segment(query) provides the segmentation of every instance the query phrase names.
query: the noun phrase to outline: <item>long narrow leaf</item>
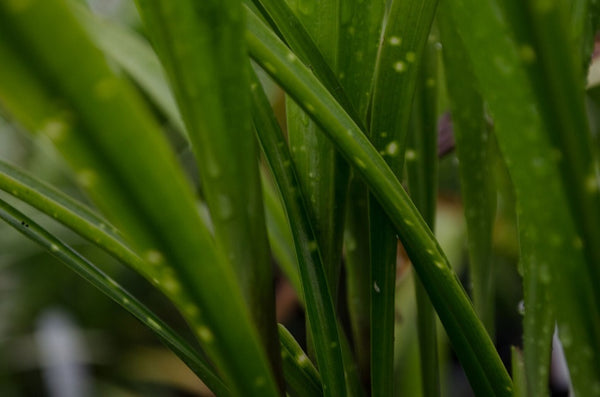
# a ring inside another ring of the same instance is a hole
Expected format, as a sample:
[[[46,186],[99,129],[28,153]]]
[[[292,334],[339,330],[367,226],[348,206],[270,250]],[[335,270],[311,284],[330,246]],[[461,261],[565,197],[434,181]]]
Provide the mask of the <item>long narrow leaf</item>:
[[[175,126],[181,131],[185,131],[184,124],[171,91],[167,83],[166,75],[154,51],[148,42],[143,37],[124,27],[95,15],[80,4],[72,1],[75,14],[94,42],[104,53],[108,55],[141,86]]]
[[[504,14],[499,12],[494,1],[453,0],[451,9],[455,24],[469,54],[484,97],[495,120],[497,136],[515,187],[518,205],[522,262],[530,269],[529,278],[538,277],[540,283],[551,290],[550,299],[561,329],[567,330],[562,335],[576,393],[590,396],[600,394],[599,380],[600,368],[600,316],[598,300],[597,251],[598,207],[590,208],[597,198],[597,176],[589,163],[590,159],[586,120],[582,112],[583,81],[577,79],[577,69],[564,42],[569,38],[560,9],[564,3],[531,2],[531,15],[527,5],[517,1],[505,3]],[[552,30],[552,36],[532,38],[531,34],[538,29]],[[543,310],[542,302],[526,307],[526,313]]]
[[[538,277],[539,268],[535,260],[535,254],[524,245],[521,249],[521,266],[524,278],[523,288],[526,313],[523,323],[524,362],[530,395],[543,395],[548,393],[548,382],[551,353],[551,343],[555,320],[554,312],[550,307],[550,290]],[[477,125],[478,118],[471,114],[474,110],[467,107],[460,110],[454,106],[457,121],[455,127],[458,146],[457,152],[463,162],[460,166],[462,189],[465,203],[468,229],[476,228],[476,239],[482,239],[482,244],[491,244],[490,230],[482,230],[486,227],[483,221],[490,210],[485,207],[491,204],[485,188],[491,172],[476,174],[485,170],[486,155],[483,120]],[[463,79],[458,76],[473,72],[463,44],[458,34],[447,5],[443,4],[440,10],[440,26],[443,30],[444,53],[449,77],[454,76],[455,82],[448,80],[451,98],[455,101],[463,98],[465,107],[469,102],[469,87],[471,90],[471,101],[478,101],[479,94],[472,85],[465,84],[464,80],[473,82],[473,76]],[[489,327],[488,312],[481,312],[488,305],[482,299],[489,301],[493,290],[486,286],[492,276],[481,267],[484,263],[475,263],[476,257],[471,256],[471,268],[474,305],[484,323]],[[465,173],[473,173],[473,193],[479,195],[479,211],[467,205],[475,205],[468,191],[469,181],[465,179]],[[470,123],[473,123],[470,135],[477,134],[467,143],[462,135],[468,133]],[[469,250],[473,252],[475,241],[469,236]],[[478,155],[480,164],[469,167],[470,161],[477,161]],[[478,113],[483,117],[483,102]],[[479,140],[479,149],[471,147]],[[486,251],[478,251],[481,256]],[[474,212],[479,213],[476,219]],[[478,174],[480,181],[476,180]],[[465,128],[462,132],[461,125]]]
[[[365,385],[370,384],[370,357],[371,353],[370,324],[370,297],[372,286],[370,271],[370,255],[368,189],[358,175],[353,174],[350,183],[345,234],[345,259],[347,283],[347,298],[353,336],[353,340],[361,377]],[[342,1],[342,19],[340,28],[343,35],[349,39],[340,41],[339,56],[340,60],[339,73],[340,79],[354,106],[358,111],[364,124],[368,126],[367,115],[371,100],[374,72],[384,20],[385,2],[381,0],[371,1],[366,4],[361,1]]]
[[[232,268],[216,248],[209,232],[197,212],[193,194],[167,142],[140,99],[126,81],[115,76],[106,63],[104,56],[93,46],[64,3],[58,0],[42,1],[26,2],[24,8],[14,7],[16,3],[3,3],[0,7],[0,53],[5,61],[0,72],[0,96],[3,106],[29,130],[43,132],[50,137],[75,170],[79,181],[98,205],[149,263],[172,277],[171,289],[189,294],[193,300],[189,306],[180,308],[211,359],[234,394],[259,395],[277,395],[264,354],[244,303]],[[254,361],[254,366],[246,367],[244,361]]]
[[[323,390],[319,373],[294,338],[284,326],[279,323],[279,336],[282,347],[282,356],[287,387],[287,391],[291,397],[301,397],[312,396],[319,397],[323,395]]]
[[[257,158],[256,144],[250,122],[250,96],[239,88],[247,86],[246,52],[244,46],[243,9],[239,0],[190,1],[137,0],[138,7],[169,77],[188,132],[201,177],[204,194],[212,216],[216,241],[234,268],[254,321],[271,363],[272,370],[283,389],[283,380],[279,370],[280,358],[275,317],[274,293]]]
[[[286,1],[280,0],[251,0],[256,4],[260,5],[270,17],[281,33],[283,39],[301,61],[310,67],[319,79],[334,95],[338,101],[360,126],[361,120],[357,112],[358,107],[351,100],[349,95],[353,92],[348,90],[346,85],[342,86],[341,82],[342,78],[338,78],[331,65],[326,60],[324,55],[298,17],[290,7]],[[250,24],[249,29],[260,29],[261,25]],[[345,7],[344,2],[340,2],[340,6]],[[248,8],[246,12],[252,12]],[[364,79],[364,74],[360,76]]]
[[[308,212],[318,241],[328,281],[334,301],[336,301],[341,265],[343,229],[349,174],[348,166],[324,135],[319,130],[319,126],[288,96],[286,106],[288,140],[301,188],[307,200]],[[340,0],[324,0],[317,2],[312,2],[306,7],[296,2],[294,10],[332,70],[337,74],[338,66],[338,46],[340,38]]]
[[[475,390],[483,395],[510,395],[512,387],[510,379],[498,356],[490,339],[474,311],[468,298],[435,239],[390,168],[369,142],[364,134],[308,69],[290,54],[289,50],[277,37],[263,29],[260,37],[254,36],[252,31],[248,31],[246,37],[251,56],[268,71],[273,78],[308,112],[311,117],[319,122],[324,131],[368,184],[392,221],[426,289]],[[252,23],[262,23],[256,20]]]
[[[413,201],[431,230],[435,230],[435,222],[437,199],[437,159],[438,155],[437,134],[437,86],[435,82],[437,71],[438,55],[435,50],[434,43],[429,43],[423,55],[423,66],[419,74],[412,116],[413,131],[409,139],[409,145],[412,156],[411,161],[407,163],[408,189]],[[423,395],[427,397],[435,397],[440,395],[440,383],[435,312],[420,279],[415,278],[415,291],[417,306],[417,325],[420,356],[421,376]]]
[[[145,306],[129,293],[113,279],[104,273],[83,257],[32,220],[3,200],[0,200],[0,217],[11,226],[24,235],[41,246],[88,282],[132,314],[158,336],[164,344],[168,347],[218,396],[229,396],[230,394],[227,388],[201,356],[197,354],[191,346],[152,311]]]
[[[183,135],[186,135],[185,127],[160,62],[148,43],[141,36],[114,23],[101,19],[76,3],[74,3],[76,14],[81,20],[94,42],[116,63],[126,71],[130,76],[148,95]],[[285,217],[278,199],[272,196],[273,192],[265,179],[266,175],[262,175],[263,185],[263,193],[269,241],[274,256],[298,292],[301,293],[300,285],[297,274],[295,256],[291,248],[292,244],[286,244],[292,241],[290,232],[289,239],[286,235]]]
[[[334,303],[328,283],[318,243],[310,221],[306,205],[290,153],[270,106],[257,78],[252,82],[253,101],[253,117],[259,140],[282,197],[293,234],[309,325],[315,348],[317,363],[323,382],[323,391],[325,396],[344,396],[346,393],[343,362]]]
[[[375,78],[371,115],[370,138],[373,145],[383,156],[397,178],[401,179],[413,99],[423,52],[436,9],[437,0],[423,0],[408,1],[394,0],[391,5],[378,59]],[[371,279],[373,285],[371,292],[371,343],[372,391],[373,396],[390,396],[393,392],[393,347],[394,307],[397,241],[395,227],[377,201],[370,199]],[[437,381],[425,380],[430,385]]]
[[[468,234],[469,267],[471,282],[472,297],[475,309],[490,334],[494,335],[494,302],[493,273],[491,264],[493,223],[495,215],[496,193],[492,166],[493,156],[492,147],[493,139],[486,125],[483,100],[477,89],[469,59],[452,23],[446,7],[441,5],[438,15],[438,25],[440,29],[442,43],[447,86],[450,99],[452,124],[459,164],[461,194],[465,210]]]

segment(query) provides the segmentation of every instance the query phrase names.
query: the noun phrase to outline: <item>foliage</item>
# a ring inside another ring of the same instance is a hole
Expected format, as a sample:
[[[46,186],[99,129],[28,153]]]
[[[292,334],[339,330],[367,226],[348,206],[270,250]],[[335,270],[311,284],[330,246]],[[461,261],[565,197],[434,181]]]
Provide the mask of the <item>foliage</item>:
[[[53,147],[58,154],[45,164],[66,176],[67,184],[4,153],[0,161],[0,218],[136,317],[217,396],[454,396],[446,376],[449,344],[477,396],[547,396],[553,335],[556,323],[577,396],[600,396],[600,245],[600,184],[597,161],[595,66],[591,67],[589,88],[585,81],[598,21],[596,1],[498,0],[287,0],[135,0],[138,15],[125,24],[101,17],[74,0],[11,0],[0,3],[0,110],[9,130],[31,139],[30,150]],[[462,287],[462,242],[442,245],[443,213],[436,214],[447,170],[460,185],[460,221],[466,222],[468,287]],[[273,258],[294,290],[306,317],[306,344],[301,333],[277,324]],[[522,350],[505,355],[494,345],[508,330],[499,323],[505,303],[522,287],[524,306]],[[167,301],[149,302],[126,274],[145,279]],[[271,105],[274,81],[285,93],[285,115]],[[442,157],[453,130],[458,170]],[[175,318],[165,315],[164,302],[177,310]],[[516,215],[518,240],[508,232]],[[9,241],[10,249],[18,255],[20,242]],[[517,259],[522,280],[514,280]]]

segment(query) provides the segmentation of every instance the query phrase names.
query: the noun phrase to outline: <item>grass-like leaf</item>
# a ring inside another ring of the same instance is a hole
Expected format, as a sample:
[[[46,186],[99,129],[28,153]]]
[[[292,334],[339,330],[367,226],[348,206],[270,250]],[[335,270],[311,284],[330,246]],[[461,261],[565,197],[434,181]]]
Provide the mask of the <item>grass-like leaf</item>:
[[[240,1],[170,1],[138,0],[138,7],[169,77],[189,135],[200,173],[204,195],[212,216],[216,241],[234,268],[257,329],[270,359],[273,372],[284,386],[279,369],[280,357],[275,319],[274,292],[257,159],[256,143],[251,128],[249,94],[239,88],[248,86],[244,37],[243,10]]]
[[[163,112],[182,135],[189,139],[174,97],[167,82],[165,73],[155,53],[147,42],[138,34],[109,21],[100,18],[78,4],[74,4],[76,14],[86,28],[92,40],[140,86]],[[265,212],[269,242],[273,255],[300,295],[301,291],[300,284],[297,272],[297,266],[290,232],[279,199],[266,179],[266,175],[262,175]]]
[[[279,323],[279,337],[282,347],[282,357],[288,394],[293,397],[299,397],[314,396],[316,397],[323,396],[323,390],[320,375],[308,357],[294,338],[284,326]]]
[[[470,302],[437,242],[392,171],[364,134],[329,93],[312,74],[308,68],[300,63],[276,35],[264,30],[259,38],[249,31],[246,37],[251,56],[262,66],[268,65],[267,71],[319,124],[369,186],[392,221],[426,289],[475,390],[483,395],[510,395],[512,387],[511,382],[485,329],[475,314]]]
[[[319,126],[288,96],[287,109],[287,135],[301,188],[307,200],[308,212],[316,235],[332,296],[336,301],[341,265],[343,225],[349,177],[349,170],[347,165],[324,135],[319,130]],[[324,0],[322,1],[291,5],[299,20],[313,39],[318,49],[335,74],[338,70],[338,48],[340,37],[340,0]]]
[[[521,352],[517,348],[513,347],[511,349],[511,362],[513,383],[514,385],[513,397],[526,397],[529,395],[528,393],[525,370],[525,366]]]
[[[514,184],[518,203],[521,248],[523,265],[530,268],[529,277],[537,277],[539,282],[552,290],[550,297],[559,324],[576,394],[595,395],[600,393],[599,383],[600,365],[599,357],[600,325],[597,284],[597,233],[599,207],[590,208],[598,197],[598,179],[591,165],[586,120],[582,107],[584,81],[577,78],[579,67],[571,49],[564,48],[569,36],[561,9],[564,3],[522,2],[506,2],[503,15],[491,1],[452,0],[451,4],[455,22],[469,55],[483,95],[495,120],[497,137]],[[538,302],[526,308],[526,314],[545,309]],[[543,37],[539,33],[552,31],[551,36]]]
[[[357,111],[358,107],[351,100],[349,96],[350,92],[345,85],[344,88],[341,83],[342,78],[338,78],[332,67],[332,64],[328,63],[319,47],[299,18],[286,1],[278,0],[252,0],[255,4],[263,9],[271,19],[281,34],[281,37],[284,41],[300,59],[304,63],[310,67],[319,79],[353,118],[357,123],[361,123],[361,119],[358,115]],[[259,29],[264,28],[262,25],[250,23],[248,29]],[[340,2],[339,7],[347,7],[346,2]],[[251,9],[247,8],[247,13],[252,13]],[[250,20],[256,17],[249,14]],[[364,82],[364,75],[360,75],[361,78]]]
[[[165,323],[153,312],[136,299],[114,280],[35,222],[3,200],[0,200],[0,218],[25,236],[41,246],[88,282],[132,314],[158,336],[162,342],[176,354],[217,396],[229,396],[230,392],[211,367],[187,342]]]
[[[365,184],[358,175],[352,174],[350,183],[346,216],[345,241],[345,254],[347,298],[355,351],[361,378],[365,385],[370,384],[370,361],[371,357],[370,318],[371,312],[370,307],[372,284],[371,280],[368,191]],[[363,124],[368,125],[367,116],[371,98],[375,66],[384,19],[385,2],[380,0],[364,3],[360,1],[342,1],[342,19],[340,29],[343,35],[351,39],[339,41],[339,75],[345,92],[349,93],[353,106],[357,109]]]
[[[392,1],[377,63],[371,113],[370,138],[374,146],[383,156],[397,178],[401,179],[411,111],[422,54],[436,10],[437,0],[397,1]],[[397,241],[395,227],[377,201],[370,200],[371,276],[371,341],[372,395],[377,396],[387,396],[392,394],[393,384],[393,347],[394,307]]]
[[[303,301],[302,288],[298,268],[298,264],[294,248],[293,237],[289,222],[286,216],[282,201],[272,181],[268,177],[264,170],[262,180],[263,197],[265,205],[265,214],[270,245],[278,264],[294,288],[300,300]]]
[[[316,236],[311,224],[306,203],[298,179],[293,161],[284,137],[274,116],[271,107],[257,78],[252,81],[253,103],[253,118],[260,143],[283,200],[292,231],[299,269],[309,326],[315,348],[316,360],[323,383],[323,392],[325,396],[344,396],[346,392],[343,362],[335,308]]]
[[[172,124],[185,134],[185,127],[175,100],[166,79],[166,75],[154,51],[148,42],[142,36],[127,28],[93,14],[93,13],[82,5],[71,0],[75,14],[96,45],[126,72],[131,76],[134,80],[148,95],[164,113]]]
[[[441,37],[447,85],[451,108],[451,116],[457,156],[459,160],[460,186],[467,224],[468,238],[469,264],[472,298],[475,309],[490,334],[494,336],[494,295],[492,257],[492,235],[496,203],[496,193],[494,181],[492,142],[494,138],[486,125],[483,100],[477,88],[468,58],[445,5],[441,5],[438,15],[438,21]]]
[[[0,52],[6,61],[0,73],[0,96],[7,110],[31,131],[42,131],[50,137],[75,170],[79,181],[99,206],[147,261],[173,280],[169,288],[186,293],[193,299],[188,307],[180,308],[233,393],[249,395],[277,395],[267,361],[243,301],[233,269],[215,246],[210,234],[197,212],[193,194],[167,142],[140,99],[126,82],[113,74],[104,57],[91,43],[63,1],[53,0],[22,3],[2,3],[0,10],[1,29]],[[243,365],[247,360],[255,364],[250,367]],[[39,34],[39,28],[44,29],[44,35]]]
[[[437,199],[437,164],[438,157],[437,130],[438,100],[436,79],[437,73],[438,55],[434,43],[429,42],[423,56],[423,65],[418,76],[417,89],[413,106],[412,121],[412,133],[409,138],[410,161],[407,161],[408,189],[413,201],[431,230],[435,230],[435,222]],[[440,383],[435,313],[424,287],[420,279],[414,278],[417,309],[417,324],[423,396],[430,397],[440,396]]]

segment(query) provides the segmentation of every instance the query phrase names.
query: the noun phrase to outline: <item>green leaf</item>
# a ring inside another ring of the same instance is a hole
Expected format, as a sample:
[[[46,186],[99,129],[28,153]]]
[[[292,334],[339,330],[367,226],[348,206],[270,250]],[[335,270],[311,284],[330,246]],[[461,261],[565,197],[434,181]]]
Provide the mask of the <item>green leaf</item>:
[[[286,1],[280,0],[252,0],[257,6],[266,12],[281,33],[281,37],[304,64],[309,66],[322,83],[332,92],[338,101],[354,119],[358,123],[362,122],[355,110],[357,107],[352,105],[349,95],[352,91],[350,90],[346,91],[341,83],[342,78],[338,78],[332,67],[334,66],[328,62],[324,56],[327,52],[320,50],[318,45],[311,37],[311,35]],[[250,23],[248,28],[252,30],[261,29],[261,25]],[[246,6],[248,15],[253,11]],[[341,2],[340,6],[345,7],[347,2]],[[364,81],[364,75],[361,75],[362,80]],[[253,14],[251,19],[257,17]],[[333,50],[329,48],[329,53]]]
[[[319,245],[308,214],[307,205],[300,187],[293,160],[265,94],[256,76],[251,85],[253,96],[253,119],[260,143],[281,195],[292,231],[302,285],[308,321],[315,349],[316,359],[323,383],[323,395],[328,396],[346,396],[344,368],[334,304],[330,288],[328,284]]]
[[[288,394],[293,397],[300,397],[313,396],[318,397],[323,395],[323,390],[319,373],[318,372],[308,357],[294,338],[284,326],[279,323],[279,337],[282,347],[282,356],[284,372]]]
[[[183,135],[187,135],[186,131],[174,98],[167,83],[165,74],[158,58],[147,42],[139,35],[116,24],[101,19],[74,2],[76,14],[81,20],[94,42],[135,80],[141,87]],[[297,273],[297,265],[291,242],[292,238],[283,211],[278,197],[272,196],[274,192],[270,184],[265,180],[266,176],[262,174],[263,193],[269,243],[276,259],[300,295],[301,291],[300,282]]]
[[[412,133],[409,137],[409,152],[411,156],[407,160],[408,189],[413,201],[431,230],[435,230],[435,223],[437,199],[438,164],[437,123],[438,116],[437,101],[438,101],[436,80],[437,74],[438,55],[433,42],[429,42],[423,56],[423,65],[419,73],[412,115]],[[420,279],[414,278],[417,307],[417,326],[420,356],[421,376],[423,395],[429,397],[435,397],[440,395],[440,387],[436,325],[436,316],[425,289]]]
[[[5,61],[0,72],[0,100],[5,108],[29,130],[40,131],[50,137],[75,171],[79,181],[106,215],[151,265],[174,281],[169,286],[175,295],[179,291],[192,297],[192,304],[180,309],[233,394],[256,395],[278,395],[264,353],[243,301],[233,269],[215,246],[212,237],[196,210],[195,198],[165,138],[139,97],[127,82],[112,73],[102,53],[93,46],[64,3],[57,0],[33,0],[26,3],[3,3],[0,7],[0,54]],[[250,368],[245,363],[249,361],[254,362]]]
[[[525,373],[525,366],[523,360],[522,354],[514,345],[511,349],[512,376],[514,385],[513,397],[526,397],[529,395],[527,389],[527,385]]]
[[[340,274],[344,218],[349,176],[348,166],[324,135],[320,132],[318,127],[303,110],[288,97],[286,105],[288,139],[302,192],[307,199],[307,206],[311,224],[316,235],[332,296],[336,299]],[[310,1],[303,4],[291,1],[290,5],[294,10],[299,20],[313,39],[318,49],[334,73],[338,73],[338,48],[340,37],[340,0],[326,0],[318,2]]]
[[[250,54],[320,125],[331,140],[367,183],[392,221],[428,293],[475,391],[483,395],[510,395],[512,388],[511,382],[485,329],[475,314],[470,302],[435,238],[410,200],[396,177],[385,161],[373,147],[365,135],[309,70],[290,54],[289,49],[272,33],[265,28],[259,36],[254,35],[258,30],[248,31],[246,37]]]
[[[446,6],[441,5],[438,15],[438,24],[440,29],[448,91],[450,100],[452,124],[459,166],[460,185],[468,236],[469,266],[472,298],[475,309],[490,334],[494,336],[494,293],[492,259],[492,239],[496,205],[496,194],[494,178],[492,145],[495,139],[486,125],[483,100],[478,90],[467,54],[454,26]]]
[[[372,286],[370,271],[369,212],[368,203],[368,191],[366,186],[357,175],[352,175],[348,195],[348,207],[346,213],[346,228],[344,233],[347,297],[354,345],[361,378],[365,385],[370,384],[370,297]],[[341,2],[341,32],[349,40],[341,40],[339,47],[339,75],[345,91],[349,94],[354,108],[358,109],[362,123],[367,125],[367,114],[371,99],[374,72],[384,18],[385,2],[380,0],[365,2],[352,0]]]
[[[281,197],[277,191],[273,181],[272,182],[264,169],[262,175],[262,185],[265,210],[265,214],[270,245],[278,264],[294,288],[299,298],[303,303],[302,288],[298,268],[298,263],[294,249],[293,236],[289,222],[286,216]]]
[[[498,10],[494,1],[453,0],[451,9],[455,24],[468,52],[483,95],[495,120],[497,137],[514,184],[517,198],[521,248],[527,287],[535,277],[541,288],[547,288],[562,336],[575,390],[578,395],[600,395],[600,314],[598,302],[597,231],[599,206],[595,204],[598,196],[598,181],[591,159],[588,128],[583,106],[583,82],[578,77],[580,70],[567,44],[569,36],[562,2],[506,2],[503,15]],[[525,308],[527,316],[548,309],[539,301]]]
[[[171,1],[137,0],[138,8],[169,77],[180,109],[187,128],[200,173],[204,193],[214,227],[217,244],[234,268],[245,299],[271,363],[271,367],[283,390],[283,381],[280,371],[280,354],[277,338],[273,283],[257,159],[256,143],[251,129],[249,93],[239,88],[248,86],[244,37],[243,10],[240,1]]]
[[[71,248],[59,240],[32,220],[0,198],[0,217],[11,226],[24,235],[41,246],[88,282],[98,289],[133,315],[145,325],[193,371],[217,396],[229,396],[230,392],[210,366],[186,341],[165,323],[152,311],[141,303],[113,279],[107,275]]]
[[[370,138],[373,145],[383,156],[397,178],[401,178],[410,118],[418,74],[424,48],[434,16],[438,0],[392,1],[377,63],[371,113]],[[370,199],[371,255],[371,331],[372,396],[390,396],[393,392],[393,344],[394,300],[397,244],[395,227],[377,201]]]
[[[125,71],[147,93],[149,97],[159,107],[178,130],[185,134],[185,127],[174,98],[166,79],[166,75],[154,51],[148,42],[140,35],[125,27],[95,15],[81,4],[71,0],[73,11],[96,45]]]

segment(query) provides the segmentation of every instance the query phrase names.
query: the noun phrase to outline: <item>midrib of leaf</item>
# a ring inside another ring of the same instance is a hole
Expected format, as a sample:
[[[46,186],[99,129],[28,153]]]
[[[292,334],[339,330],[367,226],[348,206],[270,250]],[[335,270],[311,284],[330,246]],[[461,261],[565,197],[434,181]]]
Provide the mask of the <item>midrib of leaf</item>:
[[[369,137],[374,146],[382,155],[398,179],[401,178],[413,99],[419,67],[425,45],[436,10],[437,0],[426,0],[404,1],[396,0],[391,3],[377,61],[373,91]],[[393,365],[394,293],[395,289],[397,240],[395,227],[377,200],[373,199],[369,201],[371,265],[371,368],[372,377],[371,390],[373,396],[388,396],[393,394]],[[431,380],[423,381],[432,384]]]
[[[110,298],[133,315],[157,335],[164,344],[169,348],[218,396],[229,396],[230,394],[227,388],[201,356],[197,354],[191,346],[179,335],[165,323],[152,311],[141,303],[113,279],[104,273],[95,266],[28,217],[3,200],[0,200],[0,217],[10,225],[25,236],[41,246],[88,282]]]
[[[254,77],[251,84],[253,96],[253,120],[260,143],[281,195],[293,235],[307,316],[307,322],[314,345],[317,364],[322,378],[324,396],[346,396],[344,369],[340,339],[334,303],[328,283],[319,245],[309,217],[307,205],[290,152],[268,101],[258,79]]]
[[[198,166],[206,199],[214,226],[216,242],[235,270],[242,292],[269,358],[272,370],[283,391],[283,379],[280,369],[280,351],[277,340],[273,283],[257,159],[256,145],[250,123],[250,99],[248,93],[240,88],[248,86],[244,38],[243,9],[239,0],[189,1],[154,1],[138,0],[138,7],[169,77],[187,129]]]
[[[241,297],[233,271],[215,248],[208,231],[197,214],[192,192],[158,128],[129,86],[111,73],[102,55],[92,46],[63,3],[55,1],[29,1],[24,8],[14,8],[14,3],[3,3],[1,13],[3,34],[0,46],[4,58],[10,59],[0,73],[0,96],[8,110],[33,131],[41,130],[48,134],[77,171],[80,181],[108,216],[152,263],[174,279],[171,287],[190,293],[194,304],[182,309],[196,334],[234,392],[242,390],[247,394],[276,395],[265,360]],[[250,369],[242,364],[241,356],[255,363]],[[9,39],[18,42],[18,52],[6,44]],[[57,104],[47,92],[52,92],[59,96],[61,108]],[[198,266],[198,260],[204,260],[212,266]],[[42,84],[35,76],[36,72],[43,77]],[[39,34],[39,28],[44,28],[44,35]],[[151,185],[152,195],[147,194]],[[21,56],[29,60],[23,63]]]
[[[291,51],[273,34],[266,29],[247,31],[246,37],[250,54],[309,114],[314,120],[318,121],[326,134],[367,183],[395,225],[399,236],[424,284],[475,391],[484,395],[496,395],[507,396],[511,394],[512,384],[487,333],[475,314],[470,302],[437,242],[408,197],[397,178],[360,129],[310,71],[295,58],[289,55]]]
[[[495,119],[497,136],[515,187],[518,205],[521,244],[524,264],[532,269],[530,277],[539,277],[539,282],[552,290],[550,298],[557,317],[576,393],[590,396],[600,394],[598,351],[600,336],[597,294],[597,274],[587,266],[585,261],[595,257],[597,234],[592,232],[597,225],[597,208],[590,210],[589,205],[597,196],[597,188],[583,199],[580,194],[586,191],[581,176],[595,175],[583,166],[589,158],[589,148],[581,145],[588,138],[585,117],[581,111],[582,82],[576,79],[571,50],[565,49],[564,42],[569,38],[558,3],[506,3],[510,18],[498,11],[495,3],[487,1],[453,0],[451,9],[457,26],[469,54],[483,94]],[[537,36],[536,42],[522,41],[528,31],[546,31],[554,31],[546,37]],[[528,73],[528,68],[537,68],[537,78]],[[582,212],[588,218],[584,224],[580,218]],[[540,79],[548,86],[540,90]],[[517,42],[507,32],[516,33]],[[548,94],[564,96],[550,99]],[[589,229],[582,227],[586,224],[595,224]],[[538,310],[534,307],[526,307],[526,317],[528,310]],[[557,77],[557,69],[565,74]],[[579,210],[573,210],[574,205],[580,205]],[[478,35],[469,34],[477,29]],[[575,153],[582,158],[573,159]],[[540,8],[527,10],[528,6]],[[573,101],[564,105],[563,100]]]

